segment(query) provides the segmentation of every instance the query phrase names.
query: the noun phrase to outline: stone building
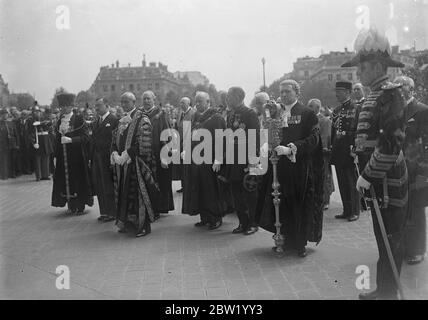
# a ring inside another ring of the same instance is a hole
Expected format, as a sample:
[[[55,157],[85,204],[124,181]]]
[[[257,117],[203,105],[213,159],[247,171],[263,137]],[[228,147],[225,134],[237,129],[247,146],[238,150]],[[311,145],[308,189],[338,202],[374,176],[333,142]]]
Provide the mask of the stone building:
[[[120,95],[126,91],[130,91],[134,93],[137,98],[137,103],[141,103],[140,99],[143,92],[147,90],[152,90],[156,95],[159,102],[164,104],[166,96],[180,96],[184,91],[188,90],[192,85],[189,79],[186,75],[181,76],[176,76],[168,70],[168,67],[160,62],[159,63],[151,62],[148,65],[144,57],[141,66],[131,66],[131,64],[121,67],[118,61],[110,66],[102,66],[94,82],[90,88],[89,93],[96,97],[104,96],[108,98],[112,104],[119,104]]]

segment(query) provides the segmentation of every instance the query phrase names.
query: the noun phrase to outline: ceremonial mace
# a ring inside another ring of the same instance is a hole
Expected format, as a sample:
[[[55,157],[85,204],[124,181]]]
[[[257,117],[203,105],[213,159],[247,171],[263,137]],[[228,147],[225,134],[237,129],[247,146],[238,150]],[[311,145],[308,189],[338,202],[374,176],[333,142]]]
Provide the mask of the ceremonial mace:
[[[276,232],[273,237],[275,246],[272,250],[280,256],[284,253],[283,244],[284,246],[284,237],[281,233],[280,211],[280,204],[281,200],[280,198],[281,192],[279,191],[280,185],[278,179],[277,166],[279,159],[279,157],[275,149],[281,142],[282,124],[282,120],[278,117],[279,114],[276,103],[272,101],[266,104],[266,114],[265,127],[268,131],[268,141],[269,151],[271,151],[271,155],[269,159],[272,163],[273,175],[273,181],[272,186],[273,192],[271,193],[273,197],[273,203],[275,210],[275,224]]]
[[[70,192],[69,179],[68,165],[67,154],[66,144],[62,144],[63,150],[64,166],[65,174],[66,194],[62,193],[61,194],[62,197],[66,198],[68,207],[71,211],[70,204],[70,200],[77,197],[77,195],[75,192],[72,196]],[[62,137],[66,136],[64,135],[66,134],[62,134]]]

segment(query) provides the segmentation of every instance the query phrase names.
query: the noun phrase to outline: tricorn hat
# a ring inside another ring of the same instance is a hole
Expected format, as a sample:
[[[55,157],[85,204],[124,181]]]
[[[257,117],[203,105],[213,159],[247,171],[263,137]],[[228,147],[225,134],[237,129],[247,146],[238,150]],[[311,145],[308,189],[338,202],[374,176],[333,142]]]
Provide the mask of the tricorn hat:
[[[370,28],[361,30],[355,41],[354,46],[355,51],[357,52],[353,59],[343,64],[341,67],[352,67],[356,66],[360,63],[377,59],[385,63],[389,67],[393,67],[402,68],[405,66],[400,62],[396,61],[391,58],[391,50],[389,42],[386,36],[383,35],[374,28]]]
[[[72,106],[74,105],[75,94],[65,93],[61,93],[56,96],[59,106],[59,107]]]

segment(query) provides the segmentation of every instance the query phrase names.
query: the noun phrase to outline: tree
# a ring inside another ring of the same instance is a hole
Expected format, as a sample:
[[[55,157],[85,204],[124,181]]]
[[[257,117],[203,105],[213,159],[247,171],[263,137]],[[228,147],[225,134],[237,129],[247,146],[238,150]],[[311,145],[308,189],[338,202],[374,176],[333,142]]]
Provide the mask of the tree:
[[[83,106],[87,105],[86,104],[87,102],[90,106],[91,105],[95,104],[95,97],[88,91],[80,91],[77,95],[75,101],[76,105]]]
[[[28,93],[18,93],[14,94],[11,94],[9,98],[9,106],[14,106],[18,108],[20,110],[27,109],[32,107],[34,103],[34,98]]]
[[[180,97],[175,91],[169,90],[171,91],[168,91],[164,99],[165,104],[169,103],[170,104],[174,106],[178,106],[179,105]]]
[[[56,98],[56,97],[58,94],[67,92],[65,88],[61,87],[60,87],[55,90],[55,93],[52,99],[51,104],[52,105],[50,105],[52,109],[54,108],[58,108],[59,106],[58,102]]]

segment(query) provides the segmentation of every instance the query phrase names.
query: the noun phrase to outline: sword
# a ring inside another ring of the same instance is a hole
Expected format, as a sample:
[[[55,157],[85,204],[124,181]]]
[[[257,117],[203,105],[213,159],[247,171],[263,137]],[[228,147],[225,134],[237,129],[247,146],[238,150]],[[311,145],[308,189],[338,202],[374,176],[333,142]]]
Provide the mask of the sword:
[[[401,300],[405,300],[405,298],[400,280],[397,268],[393,257],[392,252],[384,224],[381,214],[375,191],[373,186],[371,184],[370,188],[370,192],[372,199],[373,205],[375,212],[379,225],[383,240],[384,244],[386,248],[388,257],[393,273],[395,281],[397,285]]]
[[[358,160],[358,156],[359,155],[355,154],[354,159],[354,163],[356,170],[358,176],[360,176],[359,164]],[[361,195],[365,205],[366,210],[369,210],[369,206],[368,206],[364,192],[364,190],[360,188],[359,192],[360,192]],[[352,154],[352,146],[350,146],[351,152]]]
[[[62,193],[61,194],[62,197],[66,198],[68,206],[69,210],[70,208],[70,200],[77,197],[77,195],[75,192],[72,196],[70,192],[69,179],[68,165],[67,154],[66,144],[62,144],[63,148],[64,167],[65,173],[65,174],[66,194]]]

